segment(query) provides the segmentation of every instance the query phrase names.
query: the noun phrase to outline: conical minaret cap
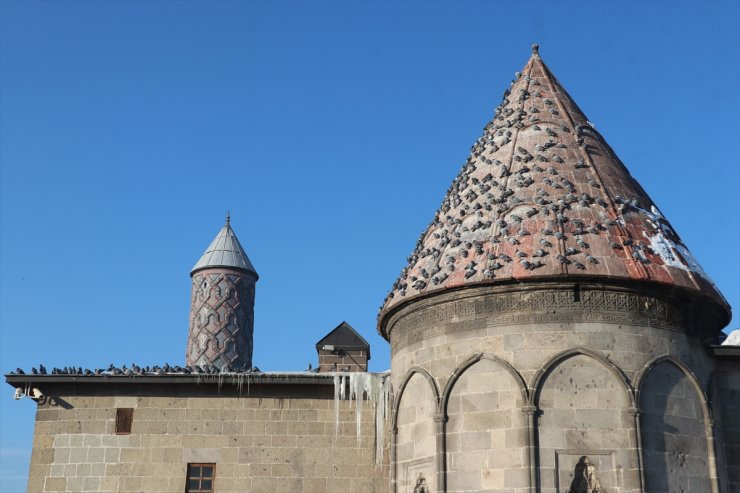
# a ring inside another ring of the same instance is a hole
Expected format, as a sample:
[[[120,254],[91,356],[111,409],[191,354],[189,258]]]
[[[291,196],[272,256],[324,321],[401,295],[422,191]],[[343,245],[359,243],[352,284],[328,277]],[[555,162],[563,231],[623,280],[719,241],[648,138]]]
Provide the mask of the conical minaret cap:
[[[191,271],[191,275],[197,271],[208,268],[221,267],[240,269],[250,272],[257,276],[257,273],[230,225],[230,216],[227,215],[225,224]]]
[[[514,281],[578,279],[591,278],[651,282],[692,291],[699,297],[713,301],[730,317],[727,303],[660,211],[542,61],[538,45],[533,45],[530,60],[504,93],[503,100],[449,189],[432,222],[420,237],[408,263],[388,294],[379,314],[379,327],[382,334],[384,321],[394,309],[411,301],[451,289]]]

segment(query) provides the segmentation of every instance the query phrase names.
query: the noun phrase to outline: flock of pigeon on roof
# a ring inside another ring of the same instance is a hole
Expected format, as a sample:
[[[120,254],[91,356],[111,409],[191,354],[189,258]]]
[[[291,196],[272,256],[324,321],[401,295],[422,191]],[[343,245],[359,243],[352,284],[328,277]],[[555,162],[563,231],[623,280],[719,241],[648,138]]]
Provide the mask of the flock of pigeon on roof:
[[[532,57],[522,73],[517,73],[481,137],[474,144],[470,155],[448,191],[433,221],[419,238],[407,265],[388,294],[381,309],[381,314],[405,299],[428,292],[497,279],[517,279],[566,274],[581,274],[656,280],[700,289],[696,280],[685,275],[686,271],[703,274],[679,239],[642,189],[631,177],[614,153],[541,61],[535,45]],[[677,273],[646,267],[650,263],[682,271]]]
[[[245,369],[234,369],[227,365],[220,369],[216,365],[172,366],[166,363],[162,366],[157,365],[143,367],[133,364],[129,367],[125,365],[118,367],[112,364],[104,369],[84,369],[80,367],[53,368],[50,373],[42,364],[38,368],[32,367],[30,375],[64,375],[87,376],[150,376],[157,375],[161,376],[170,375],[207,375],[230,374],[258,374],[263,373],[256,367]],[[10,374],[23,375],[27,374],[23,369],[19,368]]]

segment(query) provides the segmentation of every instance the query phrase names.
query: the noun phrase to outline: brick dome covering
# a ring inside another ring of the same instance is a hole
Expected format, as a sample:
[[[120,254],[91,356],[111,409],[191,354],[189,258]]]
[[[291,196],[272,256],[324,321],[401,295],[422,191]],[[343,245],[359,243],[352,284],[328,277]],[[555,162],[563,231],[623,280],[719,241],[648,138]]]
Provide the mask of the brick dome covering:
[[[379,318],[380,322],[395,307],[406,301],[453,288],[506,281],[581,277],[644,281],[685,288],[714,300],[728,313],[729,309],[720,293],[653,202],[542,61],[535,45],[531,58],[505,93],[492,121],[486,125],[483,135],[474,143],[470,156],[453,182],[432,222],[419,239],[406,267],[386,297]]]

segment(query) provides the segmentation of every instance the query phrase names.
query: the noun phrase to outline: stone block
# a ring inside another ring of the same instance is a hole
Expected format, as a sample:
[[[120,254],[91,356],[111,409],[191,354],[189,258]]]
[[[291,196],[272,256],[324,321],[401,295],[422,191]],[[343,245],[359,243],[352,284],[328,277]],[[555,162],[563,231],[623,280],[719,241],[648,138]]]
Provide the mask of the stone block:
[[[347,491],[350,487],[350,482],[349,478],[345,477],[336,477],[334,478],[326,478],[326,493],[347,493]]]
[[[83,484],[83,491],[88,492],[95,492],[100,490],[101,478],[97,477],[85,477]],[[148,491],[162,491],[160,490],[153,490],[149,489]]]
[[[84,492],[84,478],[73,476],[67,477],[66,491],[71,492]]]
[[[58,478],[46,477],[44,484],[44,491],[49,492],[63,492],[67,490],[67,478]]]
[[[91,470],[91,464],[87,463],[82,463],[84,464],[78,464],[76,470],[76,476],[81,477],[90,476]]]
[[[276,493],[291,493],[298,492],[303,490],[303,478],[278,477],[276,484]]]
[[[114,463],[119,462],[121,448],[105,448],[105,454],[104,461],[107,463]]]
[[[469,471],[463,471],[459,472],[455,471],[449,471],[447,480],[449,491],[480,491],[482,487],[481,480],[481,473],[472,473]]]
[[[373,479],[368,477],[358,477],[350,479],[350,493],[375,493]]]
[[[327,493],[327,478],[303,478],[303,488],[302,493]]]
[[[127,476],[120,478],[119,484],[119,492],[139,492],[143,491],[142,487],[142,483],[143,477]]]
[[[268,477],[252,477],[252,490],[256,492],[265,493],[277,493],[277,479],[272,477],[266,476]]]

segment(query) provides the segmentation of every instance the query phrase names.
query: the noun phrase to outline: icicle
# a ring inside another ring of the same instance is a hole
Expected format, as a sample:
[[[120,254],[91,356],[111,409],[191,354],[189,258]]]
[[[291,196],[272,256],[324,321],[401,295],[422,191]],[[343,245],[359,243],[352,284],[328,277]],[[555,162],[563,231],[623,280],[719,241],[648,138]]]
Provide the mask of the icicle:
[[[390,401],[390,381],[389,377],[386,373],[385,375],[376,375],[374,390],[375,394],[375,442],[376,446],[375,455],[375,460],[376,464],[381,463],[384,455],[385,439],[385,426],[387,419]]]
[[[335,434],[339,433],[339,414],[340,400],[355,400],[350,406],[354,405],[356,425],[356,436],[359,444],[362,438],[362,412],[364,407],[363,403],[366,398],[369,402],[375,414],[375,458],[376,464],[380,463],[383,457],[385,444],[385,425],[387,420],[390,400],[390,380],[387,373],[383,374],[376,374],[361,372],[339,375],[335,374],[333,378],[334,386],[335,414]]]
[[[349,375],[352,392],[351,398],[355,398],[355,403],[356,437],[358,441],[358,447],[361,440],[361,429],[363,394],[362,385],[364,378],[367,374],[365,373],[352,373]]]
[[[339,425],[339,404],[343,394],[342,389],[342,377],[336,374],[333,376],[334,390],[335,419],[335,435],[338,435]]]

